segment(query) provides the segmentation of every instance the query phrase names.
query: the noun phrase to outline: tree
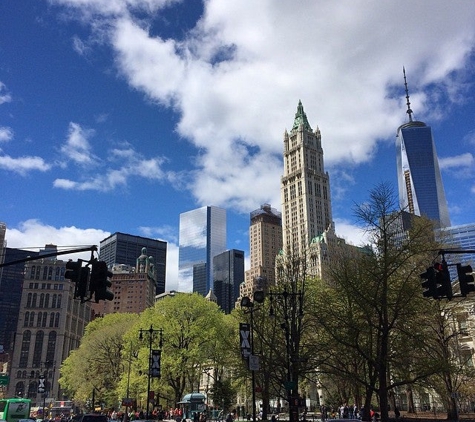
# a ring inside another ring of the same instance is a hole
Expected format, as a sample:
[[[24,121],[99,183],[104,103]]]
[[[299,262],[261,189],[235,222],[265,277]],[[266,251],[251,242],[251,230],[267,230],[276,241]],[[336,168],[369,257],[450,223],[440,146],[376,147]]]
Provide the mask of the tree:
[[[195,293],[191,294],[182,293],[161,300],[140,315],[140,320],[126,337],[129,341],[138,334],[138,329],[153,326],[154,329],[161,329],[163,334],[163,346],[161,356],[161,378],[159,382],[160,388],[169,389],[172,393],[175,403],[180,402],[187,389],[192,390],[198,388],[204,367],[209,366],[210,360],[219,365],[226,360],[226,338],[231,335],[223,313],[216,304]],[[142,343],[139,347],[137,369],[144,373],[148,372],[148,344]]]
[[[365,402],[365,418],[369,418],[369,410],[373,393],[377,394],[382,422],[388,421],[388,397],[391,390],[399,385],[411,384],[434,373],[437,368],[428,360],[420,359],[425,353],[427,342],[421,341],[428,336],[428,327],[419,322],[430,310],[422,296],[419,275],[433,257],[433,252],[437,247],[433,240],[433,226],[427,219],[412,217],[396,207],[396,197],[388,184],[381,184],[371,191],[369,201],[355,208],[355,213],[360,222],[364,224],[371,243],[365,248],[341,247],[339,255],[334,257],[326,279],[316,290],[313,315],[325,332],[320,339],[327,344],[327,353],[319,370],[329,374],[339,373],[340,378],[352,378],[364,388]],[[390,379],[389,373],[403,375],[407,378]],[[409,366],[411,371],[403,371]]]
[[[87,326],[79,348],[73,351],[67,359],[62,364],[59,382],[61,386],[74,401],[85,406],[93,395],[110,407],[115,407],[118,400],[116,389],[117,384],[124,370],[122,362],[122,351],[124,347],[123,337],[128,328],[138,319],[137,315],[115,313],[91,321]]]

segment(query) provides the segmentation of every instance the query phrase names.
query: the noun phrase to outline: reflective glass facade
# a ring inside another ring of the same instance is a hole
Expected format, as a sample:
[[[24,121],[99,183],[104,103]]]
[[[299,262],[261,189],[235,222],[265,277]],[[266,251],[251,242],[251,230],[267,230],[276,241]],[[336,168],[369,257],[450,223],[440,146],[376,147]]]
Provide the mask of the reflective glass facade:
[[[434,221],[437,227],[450,227],[450,219],[436,151],[431,128],[422,122],[412,121],[401,126],[398,130],[396,141],[397,145],[397,163],[399,198],[401,208],[413,214],[425,216]]]
[[[180,214],[179,257],[179,285],[181,291],[188,291],[192,289],[204,295],[206,295],[212,287],[213,273],[212,265],[214,256],[218,255],[226,250],[226,210],[212,206],[207,206],[190,211]],[[194,271],[195,266],[200,265],[198,268],[202,269],[205,263],[205,283],[201,280],[193,280],[194,273],[202,275],[203,271]]]
[[[232,249],[218,255],[213,258],[213,278],[214,286],[213,290],[217,298],[217,303],[226,314],[228,314],[234,309],[236,300],[239,296],[239,286],[244,280],[244,251]]]

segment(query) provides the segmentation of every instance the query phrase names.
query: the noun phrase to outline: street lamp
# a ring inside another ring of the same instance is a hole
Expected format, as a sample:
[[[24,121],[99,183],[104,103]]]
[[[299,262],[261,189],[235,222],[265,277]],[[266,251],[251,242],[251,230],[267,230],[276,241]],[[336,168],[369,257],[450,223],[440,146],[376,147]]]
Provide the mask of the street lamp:
[[[302,291],[293,291],[289,292],[285,286],[283,292],[268,292],[271,302],[269,310],[270,316],[275,316],[275,311],[273,302],[274,297],[282,303],[282,312],[283,322],[280,324],[285,336],[286,350],[287,379],[285,384],[289,408],[289,422],[298,422],[299,416],[298,371],[298,367],[300,360],[299,355],[301,318],[303,317],[303,295]]]
[[[254,306],[254,302],[258,303],[264,302],[264,292],[260,290],[255,291],[253,297],[254,301],[252,301],[248,296],[244,296],[241,300],[241,308],[247,308],[250,315],[250,329],[249,333],[250,339],[250,354],[247,355],[248,362],[248,366],[251,371],[252,393],[252,410],[253,422],[256,422],[256,405],[255,388],[256,390],[255,381],[255,371],[259,369],[259,363],[254,354],[254,323],[253,314],[255,309]],[[241,328],[241,337],[243,334],[243,330]],[[242,340],[240,344],[243,344]],[[245,356],[244,352],[243,354],[244,358]]]
[[[153,329],[152,324],[149,329],[139,329],[139,340],[143,340],[143,334],[148,332],[149,340],[149,359],[147,391],[147,408],[146,412],[147,416],[147,420],[150,416],[149,408],[150,402],[150,394],[151,378],[160,378],[161,372],[160,362],[161,360],[161,351],[163,343],[163,329]],[[155,334],[159,334],[159,349],[152,349],[153,342]]]

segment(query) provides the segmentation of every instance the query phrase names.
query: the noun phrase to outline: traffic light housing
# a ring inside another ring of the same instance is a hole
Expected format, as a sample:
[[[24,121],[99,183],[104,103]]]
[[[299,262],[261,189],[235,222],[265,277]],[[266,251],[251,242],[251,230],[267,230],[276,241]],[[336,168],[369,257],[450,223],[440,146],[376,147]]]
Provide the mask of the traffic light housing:
[[[74,299],[81,299],[81,302],[85,302],[88,294],[89,281],[90,275],[90,271],[89,267],[85,266],[87,267],[82,267],[80,270],[80,276],[78,281],[76,284],[74,294]]]
[[[457,265],[457,271],[460,289],[461,294],[465,297],[470,292],[475,291],[474,277],[471,273],[473,272],[471,265],[462,266],[459,262]]]
[[[437,263],[433,265],[436,270],[436,278],[438,286],[437,289],[439,299],[440,298],[445,297],[449,299],[449,300],[453,297],[452,286],[450,275],[447,264],[444,260],[442,263]]]
[[[106,300],[113,301],[114,295],[108,288],[112,286],[112,282],[108,278],[113,276],[113,273],[109,271],[106,262],[102,261],[95,261],[90,265],[92,266],[89,287],[91,298],[94,293],[94,297],[96,304],[101,300]]]
[[[426,272],[420,275],[421,279],[426,280],[421,283],[423,290],[424,288],[423,295],[424,297],[433,298],[438,298],[438,294],[436,276],[436,269],[433,267],[427,267]]]
[[[75,283],[79,283],[81,276],[82,265],[82,261],[83,260],[79,259],[76,262],[72,261],[68,261],[66,264],[66,270],[64,276],[66,279],[70,279],[71,281]]]

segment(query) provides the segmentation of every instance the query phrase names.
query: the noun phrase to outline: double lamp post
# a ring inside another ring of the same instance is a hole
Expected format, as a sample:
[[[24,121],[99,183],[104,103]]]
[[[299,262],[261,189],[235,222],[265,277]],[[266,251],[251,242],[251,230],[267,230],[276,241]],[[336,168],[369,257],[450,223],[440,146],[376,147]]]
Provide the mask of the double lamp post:
[[[148,420],[150,417],[150,409],[149,411],[150,401],[155,397],[151,396],[151,378],[160,378],[161,374],[161,354],[163,342],[163,329],[153,329],[152,324],[149,329],[139,329],[139,339],[143,340],[145,334],[148,334],[149,346],[149,362],[147,378],[147,401],[146,416]],[[154,339],[156,335],[159,335],[159,349],[153,349],[153,345]]]

